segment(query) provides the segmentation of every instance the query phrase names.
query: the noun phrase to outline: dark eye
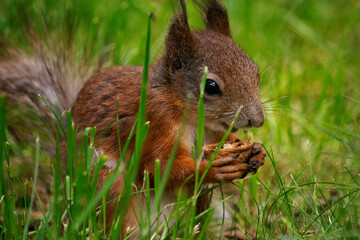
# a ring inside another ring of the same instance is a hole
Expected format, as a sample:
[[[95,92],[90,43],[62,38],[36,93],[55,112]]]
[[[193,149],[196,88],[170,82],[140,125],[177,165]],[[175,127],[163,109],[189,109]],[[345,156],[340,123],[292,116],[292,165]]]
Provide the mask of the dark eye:
[[[221,92],[218,84],[214,81],[210,79],[207,79],[206,82],[205,88],[205,92],[210,95],[221,95]]]

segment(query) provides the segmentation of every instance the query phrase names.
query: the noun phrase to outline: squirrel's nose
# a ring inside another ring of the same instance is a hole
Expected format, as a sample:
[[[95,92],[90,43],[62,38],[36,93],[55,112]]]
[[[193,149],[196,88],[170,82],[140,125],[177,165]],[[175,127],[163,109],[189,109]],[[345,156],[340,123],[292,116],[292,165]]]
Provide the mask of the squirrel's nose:
[[[249,117],[248,124],[250,127],[254,127],[256,128],[260,127],[264,124],[265,120],[265,114],[263,109],[261,108],[263,107],[259,107],[255,109],[252,109],[256,111],[251,112],[250,116]]]
[[[255,127],[256,128],[260,127],[264,124],[265,120],[263,117],[262,119],[258,120],[259,119],[254,120],[253,118],[253,120],[249,120],[249,124],[251,127]]]

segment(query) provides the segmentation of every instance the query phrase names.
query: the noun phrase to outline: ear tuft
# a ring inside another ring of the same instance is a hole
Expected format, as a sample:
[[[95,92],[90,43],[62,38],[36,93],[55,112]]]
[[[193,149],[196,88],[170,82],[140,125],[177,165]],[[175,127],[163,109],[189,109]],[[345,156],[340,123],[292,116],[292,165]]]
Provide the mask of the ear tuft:
[[[166,48],[165,57],[166,65],[173,71],[181,68],[183,63],[186,63],[195,53],[197,48],[196,43],[193,38],[187,20],[186,15],[183,13],[174,17],[169,27],[168,34],[166,38]]]
[[[231,36],[229,21],[227,11],[225,7],[217,0],[194,0],[195,3],[203,14],[204,15],[204,21],[207,28],[209,30],[215,31],[222,34],[227,36]]]

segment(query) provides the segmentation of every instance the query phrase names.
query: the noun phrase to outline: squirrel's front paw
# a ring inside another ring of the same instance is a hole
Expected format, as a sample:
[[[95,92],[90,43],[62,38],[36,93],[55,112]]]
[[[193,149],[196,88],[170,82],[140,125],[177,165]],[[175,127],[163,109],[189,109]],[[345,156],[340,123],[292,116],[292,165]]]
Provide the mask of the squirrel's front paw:
[[[260,167],[261,166],[264,164],[265,160],[265,159],[267,155],[265,151],[260,143],[254,143],[252,148],[251,151],[251,156],[249,157],[247,162],[248,164],[247,166],[249,170],[250,173],[251,171],[254,175]]]
[[[213,160],[210,170],[210,175],[213,179],[212,180],[216,182],[225,181],[230,181],[243,178],[249,173],[255,174],[257,171],[264,163],[267,155],[265,151],[262,147],[260,143],[254,143],[250,151],[244,151],[241,156],[237,155],[224,157]],[[245,158],[245,161],[241,160]]]
[[[264,164],[266,153],[262,147],[261,143],[255,143],[250,140],[246,141],[239,139],[234,140],[225,142],[225,143],[218,153],[218,154],[212,164],[207,175],[208,182],[212,182],[229,181],[237,179],[243,178],[249,173],[256,173],[260,166]],[[205,159],[210,159],[215,151],[218,144],[210,144],[203,147]],[[207,164],[208,162],[206,160],[201,164]]]
[[[222,158],[218,159],[215,159],[212,164],[208,175],[212,177],[212,182],[230,181],[244,177],[250,171],[248,165],[248,163],[242,162],[239,163],[238,156],[231,156]]]

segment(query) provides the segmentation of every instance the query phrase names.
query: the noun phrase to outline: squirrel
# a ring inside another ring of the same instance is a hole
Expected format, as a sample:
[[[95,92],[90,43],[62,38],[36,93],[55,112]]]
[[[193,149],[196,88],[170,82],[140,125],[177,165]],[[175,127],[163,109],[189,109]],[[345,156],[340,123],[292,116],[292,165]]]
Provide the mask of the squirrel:
[[[183,13],[175,16],[170,24],[165,42],[164,54],[149,70],[147,102],[147,119],[149,123],[149,131],[142,150],[142,155],[137,182],[137,186],[141,187],[144,170],[148,171],[151,177],[154,173],[154,164],[156,159],[160,160],[161,170],[164,170],[181,123],[182,116],[186,107],[187,95],[191,95],[193,100],[188,115],[185,129],[180,141],[179,147],[168,184],[170,189],[180,187],[188,177],[195,174],[195,166],[191,150],[196,141],[198,100],[204,65],[210,70],[206,80],[204,99],[205,123],[205,137],[204,144],[219,142],[235,117],[237,110],[242,106],[241,113],[234,126],[233,133],[242,128],[257,127],[262,126],[265,120],[265,115],[259,96],[259,72],[257,66],[241,48],[232,40],[227,12],[220,2],[213,0],[208,0],[196,3],[205,15],[206,30],[191,31],[187,19],[186,10],[183,6]],[[116,102],[118,97],[119,104],[118,108],[121,144],[125,143],[137,115],[139,103],[142,72],[142,67],[126,66],[118,66],[103,69],[85,83],[84,87],[80,91],[72,109],[74,122],[81,130],[89,126],[96,126],[98,137],[97,148],[109,158],[103,171],[105,175],[115,167],[119,157],[117,127],[115,119],[117,107]],[[213,162],[205,178],[205,183],[213,183],[238,179],[254,169],[244,169],[244,164],[238,164],[230,158],[222,159]],[[257,164],[252,168],[257,168],[264,163],[265,154],[260,144],[256,144],[253,152],[258,153],[251,158],[257,159]],[[124,227],[136,226],[136,218],[130,214]],[[121,189],[121,183],[110,190],[110,196],[119,196]],[[207,161],[201,161],[199,168],[200,176],[206,168]],[[192,177],[186,184],[190,187],[195,183]],[[111,205],[106,207],[109,213],[115,211]],[[232,133],[227,140],[238,139]],[[129,151],[134,148],[134,140],[129,147]]]
[[[188,95],[192,98],[184,129],[168,183],[168,187],[164,195],[164,199],[176,199],[176,189],[188,179],[185,185],[190,190],[194,187],[195,162],[192,156],[192,147],[196,142],[198,101],[201,83],[204,72],[204,66],[208,66],[208,73],[205,85],[204,99],[205,129],[204,144],[219,142],[234,119],[240,107],[241,111],[227,140],[231,141],[239,138],[234,135],[237,130],[253,127],[261,127],[265,120],[265,113],[259,96],[260,80],[258,67],[250,58],[232,39],[227,11],[218,0],[193,0],[201,11],[206,28],[202,30],[190,30],[184,0],[180,0],[182,12],[175,15],[170,23],[165,41],[164,54],[149,68],[146,105],[146,116],[149,123],[149,130],[143,146],[139,169],[135,184],[140,190],[146,170],[153,177],[155,160],[159,158],[161,171],[164,170],[179,129],[186,106]],[[109,158],[100,172],[98,189],[102,184],[101,178],[113,172],[120,155],[119,151],[117,123],[119,127],[120,142],[123,146],[130,133],[138,112],[143,67],[134,66],[117,66],[102,69],[87,81],[79,92],[72,108],[73,119],[75,126],[82,130],[90,126],[97,126],[95,148]],[[216,183],[243,178],[247,173],[256,171],[264,162],[266,154],[260,143],[255,143],[247,163],[238,163],[231,157],[214,160],[205,177],[204,183]],[[135,203],[127,212],[122,232],[124,237],[127,230],[138,227],[136,215],[140,210]],[[110,189],[109,200],[119,197],[125,177],[120,176]],[[109,201],[106,208],[107,227],[109,229],[117,201]],[[208,158],[199,164],[199,175],[203,173],[208,163]],[[127,151],[130,153],[134,150],[135,142],[133,138]],[[118,124],[116,120],[117,113],[119,118]]]

